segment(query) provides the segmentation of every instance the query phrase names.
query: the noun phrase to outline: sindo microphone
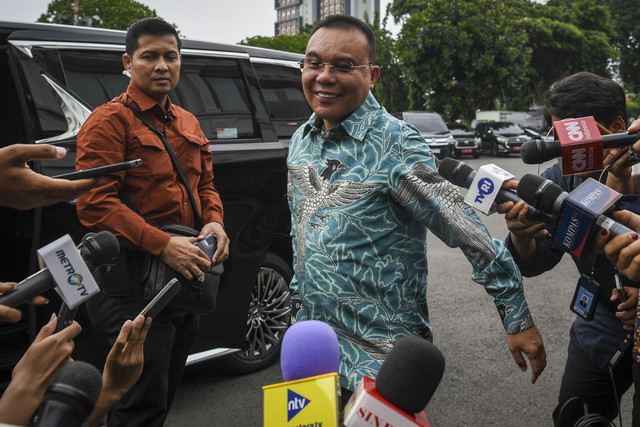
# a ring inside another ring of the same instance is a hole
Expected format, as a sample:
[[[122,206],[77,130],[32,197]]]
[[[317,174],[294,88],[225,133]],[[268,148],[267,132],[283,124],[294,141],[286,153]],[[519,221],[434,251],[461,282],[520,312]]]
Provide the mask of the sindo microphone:
[[[391,403],[408,413],[416,413],[423,410],[429,402],[442,378],[445,366],[445,360],[441,351],[428,340],[415,336],[407,336],[398,340],[383,363],[375,380],[376,388],[381,395]]]
[[[423,411],[433,395],[443,375],[445,363],[442,353],[430,341],[414,336],[407,336],[398,340],[382,365],[375,381],[365,376],[344,408],[344,427],[368,427],[372,425],[396,425],[420,427],[426,427],[430,425],[426,415]]]
[[[109,262],[118,255],[120,249],[119,244],[115,236],[107,230],[88,237],[84,237],[83,241],[77,248],[80,254],[90,270]],[[44,268],[38,272],[28,277],[19,283],[10,291],[0,295],[0,304],[14,307],[44,292],[54,286],[54,281],[48,269]]]
[[[44,398],[35,415],[30,425],[41,427],[74,427],[83,425],[90,414],[94,409],[102,388],[102,378],[100,372],[90,364],[82,361],[76,361],[65,364],[47,389]]]
[[[463,162],[450,158],[445,158],[440,163],[438,167],[438,173],[447,180],[457,186],[469,189],[476,175],[476,171]],[[495,201],[500,204],[509,201],[516,203],[522,200],[513,190],[500,189],[496,197]],[[528,219],[535,220],[543,222],[547,222],[551,220],[550,216],[528,204],[527,203],[528,210],[526,215]]]
[[[562,156],[562,146],[560,140],[548,141],[538,139],[526,142],[521,147],[521,157],[524,163],[529,164],[540,164],[558,157]],[[631,145],[640,139],[640,133],[634,133],[620,132],[622,133],[607,134],[601,135],[603,148],[618,148]]]

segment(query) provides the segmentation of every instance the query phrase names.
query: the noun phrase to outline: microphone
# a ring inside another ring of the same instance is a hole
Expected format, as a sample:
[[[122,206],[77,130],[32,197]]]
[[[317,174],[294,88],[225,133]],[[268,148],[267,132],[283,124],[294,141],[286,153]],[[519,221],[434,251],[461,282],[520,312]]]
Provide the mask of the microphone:
[[[337,373],[340,365],[340,352],[336,334],[328,324],[320,321],[306,320],[294,324],[286,332],[281,343],[281,368],[284,382],[263,387],[264,403],[264,427],[291,425],[338,426],[339,408],[338,394],[339,386]]]
[[[375,381],[365,376],[345,407],[344,416],[344,427],[365,427],[375,425],[430,426],[429,421],[423,411],[433,395],[444,373],[445,362],[444,357],[440,350],[427,340],[416,336],[406,336],[398,340],[382,365]]]
[[[73,361],[62,367],[47,390],[43,399],[30,425],[37,427],[78,427],[84,424],[90,414],[94,409],[102,389],[102,378],[100,373],[95,367],[88,363],[80,361]]]
[[[595,180],[589,178],[570,193],[565,192],[562,188],[549,180],[533,174],[526,174],[521,179],[518,186],[517,193],[522,199],[552,216],[553,220],[548,223],[556,226],[553,235],[553,242],[563,250],[579,258],[583,257],[588,253],[593,230],[605,228],[609,230],[611,237],[635,231],[603,215],[621,195]]]
[[[84,238],[80,245],[77,246],[78,251],[90,270],[109,262],[118,255],[120,247],[116,237],[111,233],[106,230],[101,232]],[[47,267],[26,278],[19,283],[10,291],[0,295],[0,304],[15,307],[55,286],[55,282]]]
[[[444,158],[438,167],[438,173],[447,180],[457,186],[469,189],[476,175],[476,171],[463,162],[450,158]],[[500,189],[495,200],[498,204],[510,201],[515,204],[522,200],[513,190]],[[528,209],[526,217],[531,220],[535,220],[543,222],[549,222],[552,218],[545,213],[535,208],[529,204],[527,204]]]
[[[521,149],[521,157],[524,163],[529,164],[540,164],[558,157],[562,156],[562,148],[561,141],[557,140],[551,141],[546,141],[538,139],[528,141],[522,144]],[[618,148],[631,145],[640,139],[640,132],[633,133],[622,132],[618,133],[601,135],[602,143],[603,148]]]

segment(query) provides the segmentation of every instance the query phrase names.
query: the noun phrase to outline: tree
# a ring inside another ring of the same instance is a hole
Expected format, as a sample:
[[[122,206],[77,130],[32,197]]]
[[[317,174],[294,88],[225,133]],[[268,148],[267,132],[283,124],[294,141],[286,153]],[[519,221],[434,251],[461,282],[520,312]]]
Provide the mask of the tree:
[[[253,46],[277,50],[304,54],[309,37],[309,33],[300,33],[302,34],[290,35],[279,35],[271,37],[261,36],[255,36],[246,38],[239,43],[242,45]]]
[[[127,30],[130,25],[140,19],[148,17],[157,17],[156,11],[141,3],[131,0],[79,0],[79,15],[83,25],[100,28],[104,28],[122,30]],[[74,8],[74,0],[54,0],[47,6],[47,12],[41,15],[37,22],[43,22],[67,24],[73,24]]]
[[[525,47],[527,39],[520,21],[513,17],[513,10],[497,0],[428,0],[422,10],[414,12],[406,21],[401,31],[397,45],[397,53],[400,64],[404,71],[403,80],[409,91],[411,108],[432,110],[443,114],[447,120],[462,119],[469,122],[474,118],[476,109],[495,109],[497,103],[502,104],[522,94],[527,75],[530,50]]]
[[[619,73],[626,89],[632,92],[640,92],[640,0],[607,0],[609,6],[616,31],[616,35],[613,41],[613,46],[620,51],[619,62]]]

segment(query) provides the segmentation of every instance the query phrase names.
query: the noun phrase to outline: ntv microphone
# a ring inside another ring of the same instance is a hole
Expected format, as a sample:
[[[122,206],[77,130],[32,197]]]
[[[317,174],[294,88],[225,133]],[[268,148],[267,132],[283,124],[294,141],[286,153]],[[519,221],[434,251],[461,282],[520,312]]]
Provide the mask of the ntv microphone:
[[[540,164],[560,156],[563,175],[598,171],[603,169],[603,148],[617,148],[631,145],[640,139],[640,133],[629,133],[625,132],[601,135],[597,123],[592,116],[575,119],[570,119],[554,122],[554,128],[559,140],[551,141],[535,140],[524,143],[521,148],[521,157],[525,164]]]
[[[344,427],[368,427],[372,425],[405,426],[413,426],[426,427],[430,425],[424,410],[434,393],[444,373],[445,361],[441,351],[427,340],[416,336],[407,336],[398,340],[382,365],[375,381],[365,375],[344,409]]]
[[[47,390],[41,404],[29,425],[36,427],[78,427],[83,425],[94,409],[102,389],[102,378],[100,373],[95,367],[88,363],[80,361],[73,361],[62,367]]]
[[[82,259],[90,270],[109,262],[118,255],[120,249],[119,244],[115,236],[111,233],[106,231],[84,237],[82,242],[77,248]],[[48,267],[43,269],[21,281],[10,291],[0,295],[0,304],[15,307],[55,286],[56,282]],[[78,275],[76,271],[69,266],[67,257],[60,258],[60,262],[66,262],[64,267],[68,273],[68,278],[69,284],[79,288]]]
[[[263,387],[264,403],[264,427],[272,427],[309,425],[313,426],[332,427],[339,425],[339,409],[338,396],[339,386],[337,373],[340,365],[340,352],[336,334],[328,324],[313,320],[307,320],[296,323],[289,328],[283,337],[281,349],[281,368],[284,382]]]
[[[554,220],[548,223],[556,226],[552,234],[554,243],[563,250],[579,258],[586,256],[589,252],[595,229],[606,228],[610,233],[610,238],[635,231],[609,218],[605,214],[616,202],[620,194],[595,180],[589,178],[570,193],[565,192],[562,188],[551,181],[537,175],[525,174],[519,182],[517,192],[522,199],[552,216]]]
[[[476,175],[476,171],[463,162],[450,158],[444,158],[438,167],[438,173],[448,181],[457,186],[468,189],[470,188]],[[500,189],[497,194],[495,201],[499,204],[510,201],[515,204],[523,200],[512,190]],[[526,217],[531,220],[536,220],[542,222],[547,222],[552,219],[549,215],[527,204],[528,209]]]

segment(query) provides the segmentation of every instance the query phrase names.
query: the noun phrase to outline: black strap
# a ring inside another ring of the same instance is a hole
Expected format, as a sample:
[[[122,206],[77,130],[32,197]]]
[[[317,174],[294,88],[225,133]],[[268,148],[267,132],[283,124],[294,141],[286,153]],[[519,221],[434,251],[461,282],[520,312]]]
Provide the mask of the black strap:
[[[170,146],[163,131],[156,129],[142,113],[142,112],[125,102],[121,101],[115,101],[124,105],[128,108],[150,129],[161,139],[171,159],[173,165],[179,177],[185,186],[187,190],[194,213],[195,219],[195,229],[200,230],[203,226],[203,220],[197,208],[196,201],[187,178],[174,152]]]

